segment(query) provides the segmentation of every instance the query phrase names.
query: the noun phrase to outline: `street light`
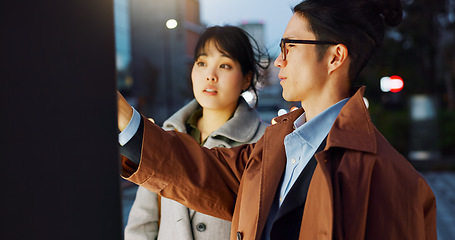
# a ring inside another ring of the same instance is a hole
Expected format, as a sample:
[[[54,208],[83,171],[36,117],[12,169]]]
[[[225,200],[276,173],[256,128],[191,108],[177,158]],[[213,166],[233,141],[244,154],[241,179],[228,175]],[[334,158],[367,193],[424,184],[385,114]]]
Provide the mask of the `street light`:
[[[178,22],[174,19],[168,19],[165,24],[167,29],[164,30],[163,38],[164,42],[164,59],[165,67],[164,65],[165,74],[165,78],[167,78],[168,79],[164,79],[167,93],[166,97],[167,113],[169,117],[173,112],[173,96],[174,98],[173,91],[172,72],[171,59],[171,55],[170,40],[169,33],[168,31],[176,28],[178,24]]]

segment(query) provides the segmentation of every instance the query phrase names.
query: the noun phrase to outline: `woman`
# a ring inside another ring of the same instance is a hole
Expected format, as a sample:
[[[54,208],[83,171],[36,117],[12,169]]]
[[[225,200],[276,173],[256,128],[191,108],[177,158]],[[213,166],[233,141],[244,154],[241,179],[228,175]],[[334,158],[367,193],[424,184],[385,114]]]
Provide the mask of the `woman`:
[[[250,41],[255,43],[244,30],[232,26],[216,27],[208,28],[201,36],[194,51],[194,63],[191,76],[193,85],[194,100],[182,108],[164,122],[163,129],[189,133],[202,146],[209,148],[216,147],[232,147],[247,143],[256,142],[262,135],[267,125],[260,120],[256,111],[250,108],[240,94],[247,90],[252,90],[256,93],[255,85],[258,78],[260,68],[264,69],[260,62],[260,53],[256,54]],[[125,239],[195,239],[229,239],[230,229],[230,222],[194,211],[174,201],[164,198],[160,198],[160,204],[156,194],[139,186],[136,198],[131,210],[125,232]]]

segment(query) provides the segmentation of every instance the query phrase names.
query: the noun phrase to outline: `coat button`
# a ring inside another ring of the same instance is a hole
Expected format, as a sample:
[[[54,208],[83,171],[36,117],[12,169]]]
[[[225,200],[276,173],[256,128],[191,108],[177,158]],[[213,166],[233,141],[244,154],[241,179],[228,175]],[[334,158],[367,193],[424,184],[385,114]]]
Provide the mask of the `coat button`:
[[[206,225],[204,223],[200,223],[196,225],[196,227],[197,231],[202,232],[206,230]]]
[[[237,240],[242,240],[243,238],[242,234],[239,230],[237,233]]]

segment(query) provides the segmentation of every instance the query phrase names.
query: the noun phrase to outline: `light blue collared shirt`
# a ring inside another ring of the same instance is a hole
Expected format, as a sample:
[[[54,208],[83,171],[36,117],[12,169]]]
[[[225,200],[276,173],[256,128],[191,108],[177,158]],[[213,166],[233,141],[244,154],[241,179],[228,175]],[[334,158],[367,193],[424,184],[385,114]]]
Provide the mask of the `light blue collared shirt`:
[[[133,136],[134,136],[138,129],[140,124],[141,118],[140,114],[132,107],[133,111],[133,115],[127,126],[118,136],[118,140],[120,145],[123,146],[130,141]]]
[[[286,155],[286,164],[285,173],[281,187],[280,194],[279,205],[281,205],[292,186],[307,164],[313,156],[318,148],[329,132],[342,107],[343,107],[350,98],[346,98],[335,104],[330,107],[312,119],[307,122],[306,121],[305,113],[295,120],[294,125],[295,130],[286,136],[284,140]]]

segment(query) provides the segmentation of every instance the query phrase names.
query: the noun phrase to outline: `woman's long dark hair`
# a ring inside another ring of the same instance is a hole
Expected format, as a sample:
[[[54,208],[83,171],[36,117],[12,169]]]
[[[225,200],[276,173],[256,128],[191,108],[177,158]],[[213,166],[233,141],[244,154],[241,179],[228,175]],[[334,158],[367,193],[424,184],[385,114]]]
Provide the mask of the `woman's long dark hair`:
[[[219,51],[229,56],[240,63],[241,69],[243,75],[247,74],[251,72],[252,76],[249,86],[245,91],[252,90],[257,98],[257,93],[256,84],[262,81],[262,72],[270,65],[270,59],[266,49],[260,49],[257,43],[247,32],[240,28],[233,26],[225,25],[227,26],[215,26],[208,28],[203,32],[198,41],[194,53],[194,61],[196,61],[202,53],[204,53],[205,49],[208,45],[208,43],[213,42]]]

